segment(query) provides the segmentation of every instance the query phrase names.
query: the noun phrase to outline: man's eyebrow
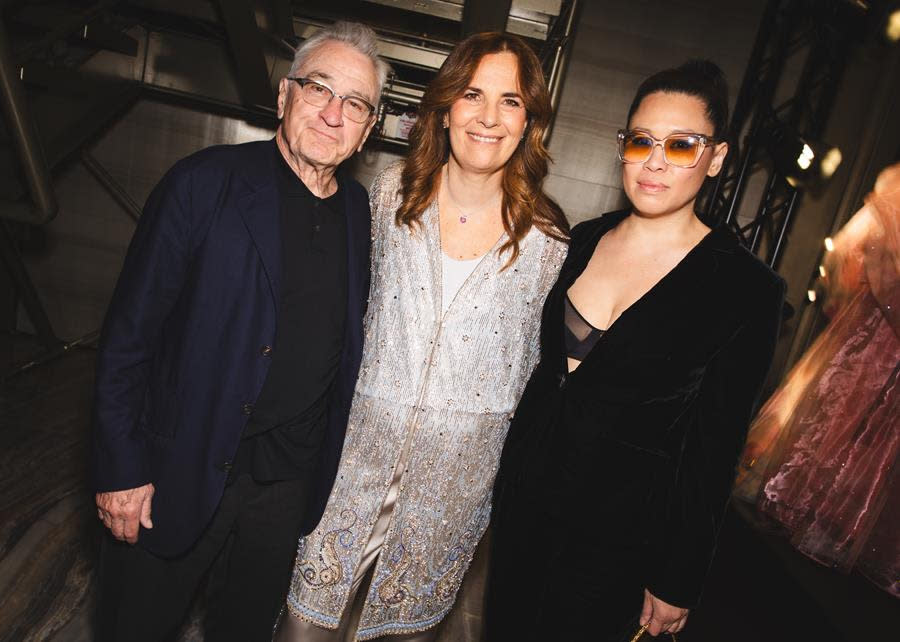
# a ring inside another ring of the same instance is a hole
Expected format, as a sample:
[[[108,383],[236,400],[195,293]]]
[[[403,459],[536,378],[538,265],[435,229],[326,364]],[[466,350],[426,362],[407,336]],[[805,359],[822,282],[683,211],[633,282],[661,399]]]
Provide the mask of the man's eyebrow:
[[[330,81],[334,79],[329,73],[313,70],[304,77],[309,78]],[[374,104],[373,98],[371,98],[364,93],[355,89],[351,89],[347,95],[352,95],[361,98],[370,104]]]

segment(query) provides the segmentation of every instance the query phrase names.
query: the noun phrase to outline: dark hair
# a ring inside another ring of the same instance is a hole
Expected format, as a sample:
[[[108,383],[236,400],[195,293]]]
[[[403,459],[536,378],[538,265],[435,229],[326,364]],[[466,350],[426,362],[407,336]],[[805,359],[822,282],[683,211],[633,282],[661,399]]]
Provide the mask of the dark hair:
[[[679,93],[697,97],[706,104],[706,115],[713,126],[713,137],[722,139],[726,136],[728,117],[728,89],[724,74],[718,65],[708,60],[690,60],[677,68],[664,70],[656,73],[644,80],[639,87],[629,110],[626,123],[630,123],[632,117],[645,97],[656,92]]]
[[[569,227],[561,208],[543,191],[542,184],[548,172],[549,155],[541,140],[552,116],[550,98],[539,61],[532,49],[519,37],[509,34],[489,32],[472,35],[454,48],[426,89],[409,140],[410,144],[401,179],[402,202],[396,213],[396,223],[413,227],[418,223],[425,209],[435,198],[439,187],[440,171],[450,152],[448,137],[443,125],[443,119],[455,101],[463,95],[482,59],[489,54],[509,52],[516,56],[518,63],[518,77],[528,121],[524,137],[505,166],[502,183],[503,194],[502,219],[508,238],[499,251],[510,251],[510,264],[519,256],[519,243],[534,225],[547,236],[560,240],[568,240]]]

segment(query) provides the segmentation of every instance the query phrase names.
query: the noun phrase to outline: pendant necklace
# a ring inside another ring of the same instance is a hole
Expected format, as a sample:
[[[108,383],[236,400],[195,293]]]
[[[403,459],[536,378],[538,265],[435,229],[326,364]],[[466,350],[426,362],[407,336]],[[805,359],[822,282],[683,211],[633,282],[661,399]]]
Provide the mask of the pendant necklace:
[[[479,214],[490,209],[490,208],[494,206],[494,203],[468,212],[464,211],[453,201],[452,197],[448,195],[448,200],[452,206],[456,211],[458,215],[458,219],[461,224],[466,224],[474,215]]]
[[[447,200],[456,212],[460,224],[465,224],[476,215],[489,210],[496,205],[497,197],[491,198],[489,203],[484,204],[472,210],[464,211],[458,205],[450,193],[448,185],[446,193]],[[449,171],[446,165],[443,171],[447,181],[449,182]],[[502,200],[502,193],[500,197]]]

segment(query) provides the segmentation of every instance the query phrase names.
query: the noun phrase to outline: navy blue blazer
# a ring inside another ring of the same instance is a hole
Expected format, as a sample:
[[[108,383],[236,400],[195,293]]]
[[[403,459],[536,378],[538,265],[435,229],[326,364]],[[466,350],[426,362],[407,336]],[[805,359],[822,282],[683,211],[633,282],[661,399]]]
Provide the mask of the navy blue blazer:
[[[139,532],[141,546],[161,556],[175,556],[187,550],[200,536],[217,507],[252,404],[263,387],[270,361],[261,348],[274,345],[281,276],[280,214],[275,161],[269,141],[204,149],[176,163],[152,192],[132,240],[108,310],[101,337],[96,380],[92,463],[93,483],[98,492],[133,488],[152,482],[156,490],[152,504],[153,529]],[[366,189],[341,172],[347,220],[348,300],[343,353],[329,405],[328,423],[305,527],[309,531],[319,520],[336,473],[363,345],[362,322],[369,290],[370,214]]]

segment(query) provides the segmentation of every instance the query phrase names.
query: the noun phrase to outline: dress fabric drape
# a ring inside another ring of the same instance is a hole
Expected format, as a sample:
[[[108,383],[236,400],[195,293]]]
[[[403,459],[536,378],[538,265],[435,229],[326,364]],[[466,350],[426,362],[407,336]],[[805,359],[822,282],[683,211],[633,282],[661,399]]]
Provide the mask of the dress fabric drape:
[[[537,358],[540,308],[562,262],[566,246],[533,228],[521,241],[519,258],[504,270],[509,255],[496,252],[505,236],[482,260],[462,285],[446,312],[442,314],[441,250],[437,204],[429,206],[416,229],[395,225],[394,216],[399,203],[400,165],[393,165],[377,178],[370,193],[373,216],[373,281],[365,331],[365,349],[338,474],[324,516],[314,531],[301,539],[287,602],[287,613],[325,628],[337,628],[348,602],[351,585],[388,492],[404,447],[408,444],[408,452],[393,511],[375,567],[356,634],[358,639],[421,631],[438,624],[449,610],[490,517],[492,486],[511,414]]]
[[[568,256],[544,306],[541,335],[542,356],[522,395],[504,447],[496,486],[487,608],[488,640],[620,641],[641,610],[644,587],[669,604],[691,608],[698,602],[733,482],[734,469],[753,410],[773,354],[781,314],[784,286],[781,279],[743,248],[729,230],[714,229],[667,275],[618,317],[574,370],[567,372],[564,313],[565,294],[585,268],[601,237],[629,214],[625,211],[612,213],[574,227]]]
[[[826,310],[832,318],[761,411],[750,432],[742,472],[734,491],[739,497],[756,503],[759,510],[782,526],[796,548],[813,559],[846,572],[857,568],[891,594],[900,597],[900,485],[897,464],[900,448],[900,286],[900,165],[884,173],[864,206],[833,239],[834,249],[826,255]]]

